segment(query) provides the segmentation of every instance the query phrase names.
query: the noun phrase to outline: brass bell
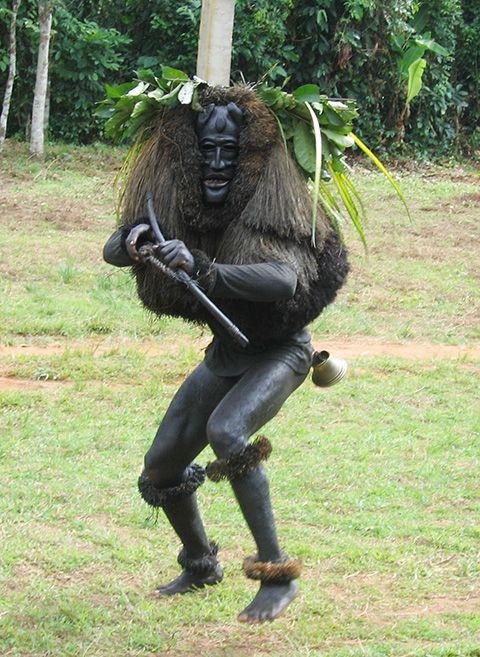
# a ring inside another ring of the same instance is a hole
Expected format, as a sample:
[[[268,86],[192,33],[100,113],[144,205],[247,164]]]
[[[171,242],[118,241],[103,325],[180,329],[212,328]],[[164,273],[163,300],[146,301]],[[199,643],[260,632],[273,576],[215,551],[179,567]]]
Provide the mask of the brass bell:
[[[315,351],[312,358],[312,365],[313,369],[312,376],[312,380],[315,385],[321,387],[330,387],[337,383],[342,379],[343,379],[347,371],[347,363],[344,359],[332,357],[327,350],[319,352]]]

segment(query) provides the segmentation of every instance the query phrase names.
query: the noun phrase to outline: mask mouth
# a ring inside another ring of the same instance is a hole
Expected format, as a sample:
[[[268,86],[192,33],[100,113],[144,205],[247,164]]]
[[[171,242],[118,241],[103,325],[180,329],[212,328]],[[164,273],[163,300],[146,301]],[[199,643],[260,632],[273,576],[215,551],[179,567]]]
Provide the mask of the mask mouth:
[[[230,181],[230,178],[221,177],[216,175],[215,177],[211,176],[204,180],[204,185],[211,189],[220,189],[228,185]]]

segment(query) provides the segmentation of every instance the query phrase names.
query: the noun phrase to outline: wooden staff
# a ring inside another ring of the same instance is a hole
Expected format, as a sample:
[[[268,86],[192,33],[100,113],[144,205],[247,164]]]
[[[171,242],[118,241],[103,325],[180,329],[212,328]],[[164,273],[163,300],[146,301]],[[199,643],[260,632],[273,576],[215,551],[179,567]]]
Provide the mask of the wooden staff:
[[[173,270],[152,255],[149,255],[144,258],[149,260],[155,265],[159,264],[162,271],[171,278],[185,285],[192,294],[210,313],[215,319],[229,334],[235,341],[243,347],[245,347],[249,344],[249,340],[231,320],[214,304],[200,288],[196,282],[182,269]],[[164,243],[165,239],[161,232],[155,212],[153,204],[153,193],[147,192],[146,197],[149,220],[157,242],[160,245]]]

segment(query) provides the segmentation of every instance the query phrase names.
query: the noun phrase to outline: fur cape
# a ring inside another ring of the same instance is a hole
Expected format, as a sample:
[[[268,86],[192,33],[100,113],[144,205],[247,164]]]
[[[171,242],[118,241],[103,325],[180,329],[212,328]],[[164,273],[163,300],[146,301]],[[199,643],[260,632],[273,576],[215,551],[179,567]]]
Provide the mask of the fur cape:
[[[202,200],[201,177],[201,159],[195,129],[196,114],[188,107],[163,110],[153,132],[133,164],[124,192],[122,208],[122,224],[125,230],[146,216],[145,193],[153,191],[155,209],[166,238],[180,238],[194,254],[205,262],[205,256],[220,263],[241,264],[276,261],[289,263],[297,273],[298,283],[294,298],[262,304],[236,300],[216,300],[217,304],[248,337],[253,344],[266,345],[280,342],[309,323],[334,299],[348,272],[346,251],[325,216],[320,213],[316,233],[316,247],[311,246],[311,198],[305,182],[283,144],[275,118],[249,87],[238,86],[229,88],[208,88],[201,97],[201,105],[236,103],[244,112],[244,125],[240,133],[237,169],[225,202],[219,207],[206,206]],[[135,264],[133,268],[139,296],[146,307],[158,315],[166,314],[209,325],[215,333],[216,328],[209,315],[181,286],[170,280],[147,264]]]

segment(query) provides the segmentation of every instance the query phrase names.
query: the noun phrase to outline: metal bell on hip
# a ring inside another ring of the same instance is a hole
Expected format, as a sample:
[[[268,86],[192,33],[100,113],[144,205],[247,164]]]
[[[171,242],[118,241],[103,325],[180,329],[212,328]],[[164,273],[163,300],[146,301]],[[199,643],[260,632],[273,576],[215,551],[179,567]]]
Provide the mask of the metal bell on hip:
[[[321,387],[330,387],[337,383],[344,378],[348,368],[347,363],[344,359],[332,357],[327,350],[319,352],[315,351],[312,358],[312,365],[313,369],[312,376],[312,380],[315,385]]]

